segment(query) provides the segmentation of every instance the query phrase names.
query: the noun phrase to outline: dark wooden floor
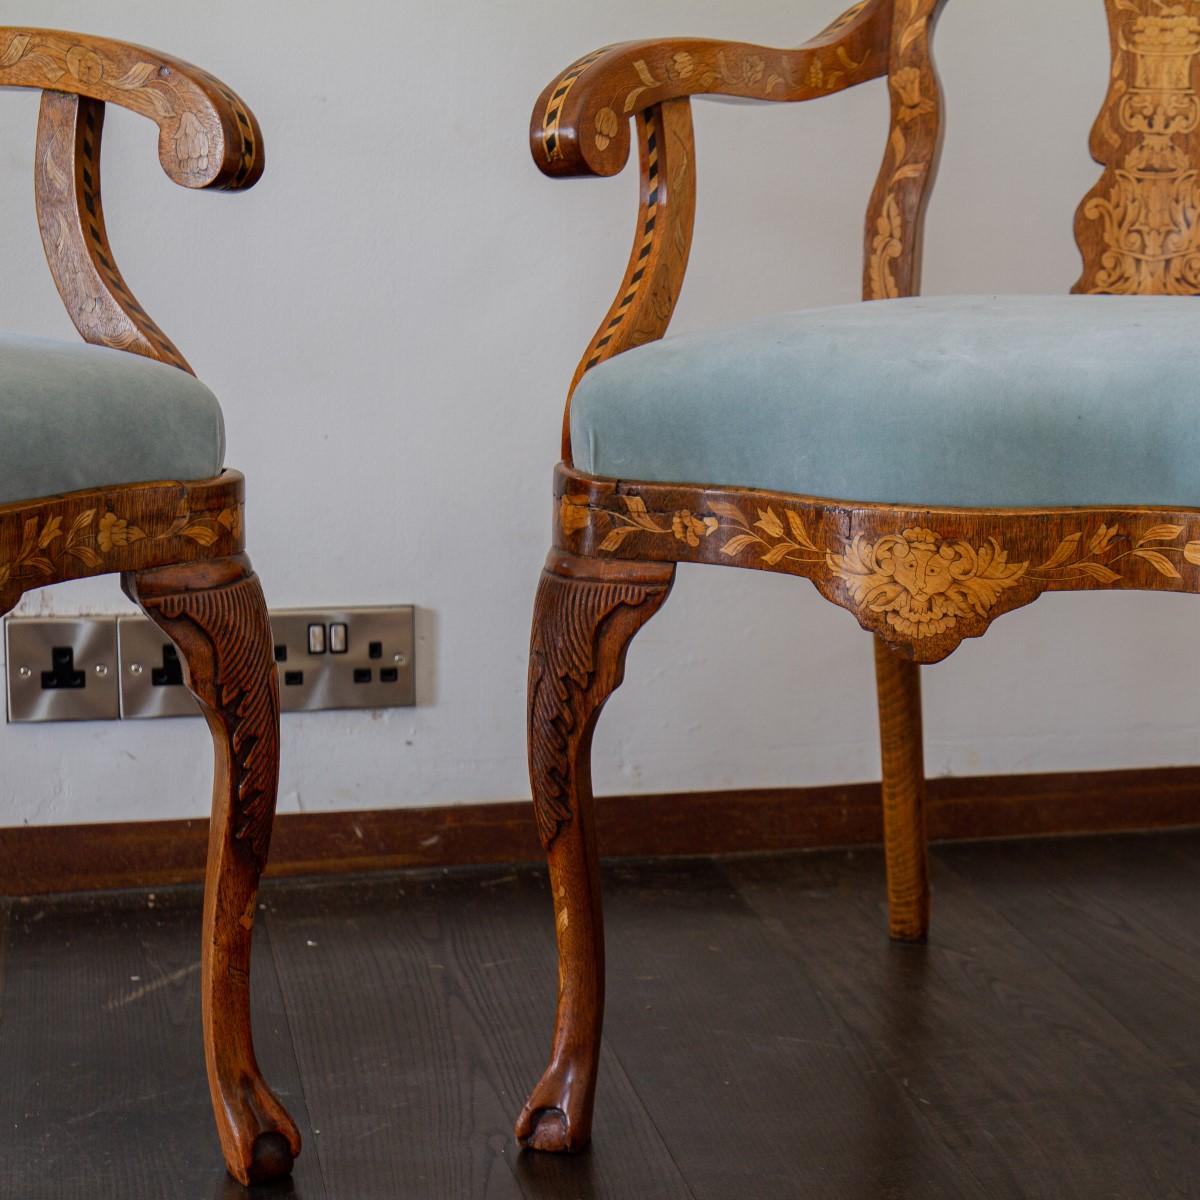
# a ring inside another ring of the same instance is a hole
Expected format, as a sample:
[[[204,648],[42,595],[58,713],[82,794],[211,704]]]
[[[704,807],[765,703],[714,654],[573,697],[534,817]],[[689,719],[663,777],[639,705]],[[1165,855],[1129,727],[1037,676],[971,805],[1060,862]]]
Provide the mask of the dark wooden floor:
[[[555,973],[547,881],[536,869],[485,869],[274,884],[264,891],[254,973],[257,1036],[263,1067],[299,1121],[307,1144],[291,1186],[252,1194],[352,1200],[494,1198],[764,1200],[771,1198],[1137,1200],[1200,1195],[1200,833],[944,846],[935,851],[935,933],[928,947],[889,946],[883,934],[883,869],[877,851],[613,864],[608,870],[609,1014],[593,1152],[573,1160],[519,1154],[510,1124],[548,1046]],[[248,1196],[221,1171],[203,1078],[198,1029],[197,889],[14,901],[0,912],[0,1196],[5,1200],[226,1200]]]

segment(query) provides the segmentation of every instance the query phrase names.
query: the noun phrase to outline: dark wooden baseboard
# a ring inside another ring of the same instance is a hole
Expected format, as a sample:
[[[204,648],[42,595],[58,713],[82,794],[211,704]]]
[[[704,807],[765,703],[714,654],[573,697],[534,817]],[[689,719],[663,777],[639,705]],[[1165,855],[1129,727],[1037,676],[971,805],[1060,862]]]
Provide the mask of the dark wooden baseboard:
[[[598,838],[603,854],[614,856],[687,855],[814,848],[876,843],[882,839],[878,784],[602,797],[597,804]],[[932,839],[959,839],[1110,832],[1200,825],[1200,767],[1099,772],[934,779],[929,782],[929,826]],[[297,875],[528,861],[541,858],[528,802],[282,815],[276,818],[268,875]],[[25,826],[0,829],[0,894],[19,895],[193,882],[203,878],[208,822],[200,819],[64,826]]]

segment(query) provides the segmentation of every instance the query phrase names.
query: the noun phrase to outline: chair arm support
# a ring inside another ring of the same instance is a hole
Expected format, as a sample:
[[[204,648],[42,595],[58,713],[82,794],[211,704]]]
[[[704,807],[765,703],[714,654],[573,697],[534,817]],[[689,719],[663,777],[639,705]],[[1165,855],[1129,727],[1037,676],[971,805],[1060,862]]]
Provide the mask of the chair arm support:
[[[135,45],[68,32],[30,28],[0,27],[0,87],[31,87],[117,104],[152,119],[159,127],[159,158],[164,171],[175,182],[185,187],[239,190],[252,186],[261,175],[264,164],[262,137],[256,118],[234,92],[210,74],[179,59]]]
[[[861,0],[814,38],[796,49],[775,49],[742,43],[702,39],[635,41],[605,47],[577,61],[544,89],[535,106],[531,123],[531,149],[537,166],[548,176],[614,175],[624,167],[630,151],[630,117],[658,103],[693,95],[714,94],[769,101],[799,101],[826,95],[887,73],[893,0]]]
[[[85,342],[134,352],[191,372],[191,368],[171,341],[143,309],[123,279],[108,242],[100,189],[100,156],[105,105],[87,96],[47,90],[42,93],[35,154],[35,207],[48,265],[69,316]]]

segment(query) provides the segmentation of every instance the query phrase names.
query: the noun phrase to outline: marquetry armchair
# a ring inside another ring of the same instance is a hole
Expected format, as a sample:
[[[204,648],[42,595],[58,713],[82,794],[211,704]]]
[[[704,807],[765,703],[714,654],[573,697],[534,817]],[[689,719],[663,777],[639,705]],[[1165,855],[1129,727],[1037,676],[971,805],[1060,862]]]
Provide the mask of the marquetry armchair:
[[[105,103],[120,105],[157,123],[159,160],[169,178],[185,187],[236,190],[252,186],[263,172],[263,143],[257,121],[237,95],[212,76],[180,60],[137,46],[58,31],[0,27],[0,85],[42,89],[35,158],[35,205],[49,267],[83,345],[0,333],[0,616],[12,609],[24,592],[70,579],[119,571],[125,591],[178,647],[188,685],[204,710],[215,743],[216,769],[203,921],[202,1002],[205,1055],[217,1126],[228,1170],[244,1184],[287,1174],[301,1146],[296,1126],[263,1080],[254,1057],[249,1013],[249,958],[259,876],[265,862],[276,798],[279,743],[277,687],[270,628],[262,591],[243,548],[243,477],[224,467],[224,434],[219,403],[132,294],[118,269],[107,239],[100,190],[100,149]]]
[[[590,769],[591,740],[601,706],[621,681],[627,644],[668,597],[678,561],[736,566],[803,576],[874,635],[882,750],[883,808],[891,937],[923,940],[929,917],[919,671],[1046,591],[1115,588],[1200,592],[1200,314],[1194,298],[1200,290],[1200,1],[1106,0],[1113,54],[1110,89],[1091,136],[1092,156],[1106,168],[1074,217],[1083,270],[1071,296],[917,298],[922,216],[938,155],[941,101],[929,43],[941,0],[862,0],[798,50],[694,39],[610,45],[577,61],[547,87],[536,103],[530,135],[535,163],[548,176],[614,175],[627,163],[635,126],[642,183],[633,249],[621,287],[581,360],[568,397],[561,463],[555,474],[553,543],[535,599],[529,678],[529,754],[535,818],[549,861],[560,961],[557,1020],[550,1063],[516,1123],[519,1141],[538,1150],[576,1150],[588,1144],[602,1021],[605,957]],[[883,161],[866,214],[863,304],[788,313],[700,335],[664,337],[684,275],[692,235],[696,174],[689,97],[715,93],[764,101],[811,100],[883,76],[892,105]]]

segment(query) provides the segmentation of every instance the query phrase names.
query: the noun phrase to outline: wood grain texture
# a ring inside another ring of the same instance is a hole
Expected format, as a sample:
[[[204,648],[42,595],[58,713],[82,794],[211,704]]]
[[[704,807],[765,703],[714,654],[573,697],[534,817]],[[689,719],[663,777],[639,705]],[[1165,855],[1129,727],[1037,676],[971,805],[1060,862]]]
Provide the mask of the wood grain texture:
[[[1196,0],[1167,4],[1157,0],[1105,0],[1113,59],[1108,92],[1091,134],[1091,156],[1106,169],[1079,206],[1075,222],[1076,240],[1083,259],[1083,271],[1073,290],[1088,293],[1190,295],[1200,293],[1200,187],[1196,170],[1200,155],[1200,97],[1196,96],[1200,54],[1200,4]]]
[[[34,88],[72,94],[119,105],[155,121],[159,130],[159,159],[164,171],[174,182],[191,188],[244,189],[254,185],[262,173],[265,163],[261,130],[252,112],[232,90],[209,73],[182,60],[143,47],[84,34],[36,28],[0,27],[0,86]]]
[[[1200,983],[1200,932],[1179,907],[1195,896],[1200,843],[1194,833],[1175,837],[1149,836],[1137,839],[1083,838],[1062,849],[1033,840],[1019,840],[984,848],[942,847],[936,851],[940,871],[983,893],[996,913],[1054,963],[1055,969],[1067,973],[1115,1019],[1126,1022],[1156,1060],[1165,1063],[1164,1090],[1177,1080],[1195,1088],[1200,1035],[1195,1017],[1195,999]]]
[[[1073,954],[1056,963],[1039,945],[1041,929],[1022,928],[1001,915],[1013,888],[996,869],[975,880],[968,863],[1009,856],[1004,844],[935,849],[932,866],[940,901],[937,937],[926,945],[880,944],[877,925],[882,896],[878,853],[806,856],[803,864],[761,857],[722,862],[722,871],[765,924],[777,954],[810,970],[858,1051],[905,1094],[903,1105],[863,1115],[861,1155],[871,1160],[898,1125],[940,1143],[982,1196],[1018,1200],[1033,1196],[1088,1200],[1101,1195],[1135,1197],[1188,1196],[1195,1174],[1196,1056],[1174,1071],[1154,1028],[1161,971],[1143,971],[1143,1000],[1128,1004],[1096,987],[1094,971],[1075,972]],[[896,1157],[893,1191],[862,1189],[859,1194],[923,1197],[936,1172]],[[1155,861],[1175,836],[1119,839],[1110,855]],[[1090,856],[1087,839],[1055,844],[1058,876],[1067,887],[1079,856]],[[1195,890],[1171,872],[1177,922],[1188,927]],[[1062,921],[1057,905],[1049,901],[1038,907],[1038,927]],[[965,864],[963,870],[944,868],[943,854]],[[1095,940],[1101,931],[1094,923],[1083,936]]]
[[[0,614],[12,608],[24,592],[66,580],[236,554],[244,548],[244,477],[229,469],[213,479],[193,482],[160,482],[98,488],[0,506]]]
[[[611,856],[672,856],[795,850],[881,843],[883,833],[879,782],[823,786],[604,796],[594,805],[598,845]],[[1002,838],[1190,827],[1200,825],[1200,768],[1186,768],[933,778],[926,783],[926,808],[930,837],[935,840]],[[543,855],[529,801],[422,808],[276,814],[267,877],[308,876],[535,861]],[[22,825],[0,829],[0,897],[179,884],[204,880],[209,824],[204,818],[56,826]]]
[[[663,604],[673,582],[674,569],[655,566],[630,569],[599,564],[581,564],[567,555],[551,551],[536,596],[531,641],[529,679],[529,761],[535,819],[544,848],[550,849],[563,826],[571,822],[579,806],[571,790],[578,785],[576,764],[581,755],[586,759],[594,724],[609,695],[622,682],[625,652],[634,634]]]
[[[747,489],[633,482],[588,476],[560,464],[555,481],[555,545],[576,555],[631,562],[699,562],[779,572],[809,578],[826,598],[843,607],[902,656],[923,664],[941,661],[967,637],[981,636],[998,616],[1033,601],[1045,591],[1127,589],[1194,592],[1200,589],[1200,510],[1149,508],[966,509],[962,508],[906,508]]]
[[[511,1138],[511,1106],[545,1049],[529,1014],[544,1009],[555,970],[554,939],[545,915],[551,899],[544,871],[493,869],[485,871],[410,873],[269,887],[264,922],[271,935],[325,1171],[339,1197],[486,1197],[490,1200],[575,1200],[582,1195],[597,1200],[679,1200],[691,1193],[631,1082],[610,1050],[604,1057],[604,1079],[610,1102],[599,1121],[608,1145],[587,1156],[533,1156],[520,1153]]]
[[[571,392],[588,370],[616,354],[662,337],[668,328],[681,289],[691,246],[695,208],[695,151],[689,99],[671,99],[638,112],[636,119],[641,165],[640,203],[633,247],[620,289],[580,362],[572,383]],[[563,459],[571,462],[569,395],[564,414]]]
[[[674,566],[595,563],[551,550],[535,600],[529,668],[529,764],[535,818],[548,859],[560,964],[555,1028],[549,1064],[516,1120],[516,1136],[522,1145],[541,1150],[577,1152],[589,1145],[604,1010],[604,939],[590,762],[593,729],[605,702],[622,681],[628,643],[667,599],[674,577]]]
[[[200,890],[192,888],[43,898],[12,904],[8,954],[0,978],[0,1068],[7,1083],[0,1093],[0,1118],[4,1131],[0,1196],[5,1200],[96,1200],[100,1197],[136,1197],[140,1200],[259,1200],[266,1192],[247,1192],[226,1173],[203,1079],[199,947],[196,937],[202,906]],[[269,931],[263,927],[253,973],[254,1018],[263,1063],[306,1128],[310,1126],[286,1012],[270,948]],[[323,1200],[326,1195],[314,1157],[299,1162],[294,1182],[297,1198]]]
[[[879,1071],[877,1050],[858,1043],[828,996],[826,962],[815,972],[803,956],[781,946],[798,920],[808,925],[798,936],[822,939],[831,958],[847,940],[842,923],[853,919],[853,936],[869,943],[876,963],[850,958],[864,981],[872,979],[891,949],[878,934],[879,885],[861,888],[873,910],[868,919],[826,899],[837,868],[824,871],[806,857],[785,861],[807,906],[783,915],[778,930],[758,912],[720,860],[617,862],[605,869],[606,914],[613,932],[609,963],[613,984],[606,1040],[629,1070],[662,1135],[686,1173],[698,1200],[900,1197],[931,1200],[993,1200],[917,1114],[919,1107],[902,1081]],[[868,857],[878,874],[879,855]]]
[[[194,373],[178,350],[137,301],[120,272],[108,241],[101,196],[100,164],[104,106],[99,100],[49,90],[42,93],[35,154],[35,206],[48,265],[67,311],[85,342],[130,351]]]
[[[270,623],[261,588],[244,554],[233,558],[127,573],[122,579],[127,592],[178,647],[187,685],[199,702],[212,732],[216,763],[204,909],[201,972],[202,1022],[210,1088],[220,1139],[230,1173],[242,1183],[257,1183],[288,1174],[300,1149],[300,1136],[294,1122],[263,1080],[255,1058],[250,1021],[250,953],[259,879],[266,861],[279,772],[279,700]]]
[[[714,93],[766,101],[798,101],[816,98],[882,75],[887,69],[892,0],[864,0],[855,4],[816,37],[797,49],[778,49],[737,42],[687,38],[629,42],[606,47],[580,58],[546,86],[535,105],[529,133],[534,162],[547,175],[613,175],[627,163],[631,143],[629,125],[631,116],[671,99]]]
[[[932,29],[945,0],[893,0],[888,75],[891,104],[891,127],[883,161],[868,207],[865,231],[863,297],[868,300],[913,296],[919,292],[924,213],[940,153],[942,130],[940,89],[931,54]]]
[[[283,1194],[302,1200],[743,1200],[1001,1200],[1189,1197],[1200,1166],[1195,1128],[1200,1052],[1192,1016],[1200,956],[1194,913],[1200,833],[936,847],[932,868],[949,901],[935,943],[891,946],[880,937],[884,863],[878,850],[609,864],[605,869],[613,983],[592,1152],[579,1156],[522,1154],[510,1140],[505,1113],[539,1056],[537,1023],[555,967],[544,869],[438,870],[264,886],[253,992],[260,1049],[311,1140],[291,1185],[246,1191],[216,1169],[215,1140],[195,1078],[201,1057],[195,988],[198,889],[48,898],[14,905],[0,1001],[0,1127],[6,1131],[2,1200],[263,1200]]]
[[[889,933],[894,940],[923,941],[927,935],[930,910],[920,680],[920,666],[900,658],[878,638],[874,639],[882,768],[882,813],[888,888]]]

